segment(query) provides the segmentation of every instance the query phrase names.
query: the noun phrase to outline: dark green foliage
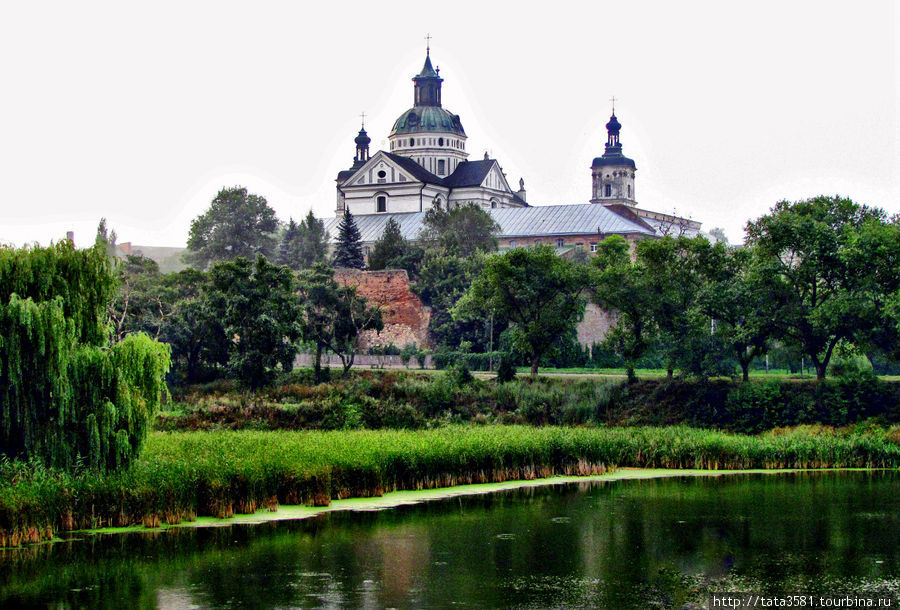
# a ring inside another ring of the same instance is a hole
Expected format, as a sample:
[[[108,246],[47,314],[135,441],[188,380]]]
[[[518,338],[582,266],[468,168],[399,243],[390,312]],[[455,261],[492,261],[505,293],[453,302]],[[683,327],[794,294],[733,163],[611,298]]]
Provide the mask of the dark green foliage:
[[[338,234],[334,253],[333,266],[337,268],[365,269],[365,261],[362,250],[361,235],[349,209],[345,209],[343,217],[338,228]]]
[[[432,360],[436,369],[447,369],[459,364],[463,364],[471,370],[480,371],[486,371],[497,368],[501,360],[504,356],[511,362],[515,361],[514,356],[508,352],[503,352],[497,351],[493,352],[479,353],[448,351],[443,351],[433,354]]]
[[[770,213],[747,225],[748,244],[754,247],[765,272],[780,282],[784,301],[778,317],[777,334],[782,340],[796,344],[812,361],[819,379],[823,379],[834,350],[841,341],[862,342],[871,341],[873,332],[883,324],[885,309],[900,281],[896,272],[896,262],[900,252],[900,233],[895,222],[889,223],[883,211],[857,204],[846,198],[821,196],[796,203],[779,202]]]
[[[412,244],[402,237],[399,225],[395,219],[390,218],[381,237],[374,244],[369,256],[368,261],[370,270],[395,269],[403,269],[407,271],[411,279],[416,277],[424,255],[422,248]]]
[[[516,248],[502,255],[492,255],[485,258],[483,271],[454,309],[454,317],[474,311],[488,316],[492,311],[496,317],[509,323],[511,336],[517,350],[528,358],[533,374],[536,374],[541,357],[556,347],[562,338],[571,333],[583,315],[586,301],[581,293],[589,286],[588,268],[560,258],[549,245],[527,249]]]
[[[326,262],[328,247],[328,236],[324,228],[324,221],[315,218],[311,210],[307,216],[298,226],[291,218],[280,243],[277,260],[279,264],[286,265],[295,270],[310,269],[315,263]]]
[[[229,261],[239,257],[254,261],[259,254],[270,257],[274,254],[277,240],[275,234],[278,228],[278,222],[274,211],[267,203],[265,198],[248,192],[243,186],[221,189],[213,200],[209,209],[192,221],[187,246],[188,252],[185,256],[187,262],[199,269],[206,269],[215,262]]]
[[[266,385],[272,381],[278,370],[290,371],[296,354],[296,341],[300,338],[301,330],[300,322],[301,304],[290,267],[271,265],[263,256],[259,256],[254,264],[243,258],[214,265],[210,273],[210,310],[221,323],[232,344],[229,350],[228,367],[232,375],[247,386],[254,389]]]
[[[497,368],[497,373],[496,378],[498,382],[504,383],[512,381],[515,377],[516,373],[516,368],[510,355],[503,353],[505,354],[501,354],[499,364]]]
[[[624,359],[629,381],[636,380],[634,372],[637,362],[649,349],[658,332],[652,312],[653,298],[650,273],[643,264],[631,260],[628,242],[621,236],[613,235],[600,242],[594,262],[599,272],[594,279],[593,299],[600,306],[615,312],[618,320],[607,336],[604,343]]]
[[[117,469],[135,459],[165,390],[164,378],[169,366],[169,348],[137,333],[108,348],[109,333],[104,321],[114,282],[102,243],[89,250],[77,250],[67,241],[48,248],[0,249],[0,451],[10,458],[33,460],[67,470],[82,464],[96,470]]]
[[[315,370],[317,382],[322,380],[320,362],[322,353],[326,348],[341,357],[345,376],[353,364],[358,348],[359,334],[366,330],[382,331],[383,327],[380,308],[368,306],[366,300],[351,286],[341,286],[334,279],[332,269],[321,263],[300,275],[299,287],[302,303],[300,324],[303,338],[314,345],[316,350]]]
[[[478,253],[486,253],[496,251],[498,242],[496,236],[499,232],[500,228],[487,212],[474,203],[446,209],[436,205],[427,211],[424,220],[424,229],[420,235],[420,241],[425,244],[427,249],[441,250],[445,255],[467,258]]]

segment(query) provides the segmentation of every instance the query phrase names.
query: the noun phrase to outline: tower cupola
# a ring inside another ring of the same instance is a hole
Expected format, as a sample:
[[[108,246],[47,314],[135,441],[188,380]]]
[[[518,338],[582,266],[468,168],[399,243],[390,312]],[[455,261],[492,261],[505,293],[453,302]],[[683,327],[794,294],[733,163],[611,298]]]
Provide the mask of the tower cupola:
[[[425,62],[421,72],[412,79],[414,83],[414,106],[430,106],[441,107],[441,83],[444,81],[440,77],[438,72],[433,68],[430,58],[430,46],[427,50]]]
[[[622,155],[622,145],[620,141],[620,131],[622,126],[616,116],[613,108],[612,115],[606,125],[608,136],[604,154],[594,159],[591,166],[592,176],[592,194],[591,203],[614,204],[636,205],[635,189],[634,180],[636,168],[634,161]]]

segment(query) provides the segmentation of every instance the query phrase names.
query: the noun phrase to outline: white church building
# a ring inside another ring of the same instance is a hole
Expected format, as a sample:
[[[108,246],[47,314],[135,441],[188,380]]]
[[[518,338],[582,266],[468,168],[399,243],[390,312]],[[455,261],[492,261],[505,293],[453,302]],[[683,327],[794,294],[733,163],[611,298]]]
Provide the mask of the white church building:
[[[334,241],[340,217],[348,210],[354,217],[367,250],[380,237],[389,218],[397,221],[405,239],[417,240],[425,212],[435,205],[446,207],[474,203],[488,211],[500,227],[499,242],[501,248],[543,244],[552,244],[562,253],[573,249],[595,250],[597,244],[609,235],[620,234],[631,240],[673,234],[697,235],[701,223],[675,215],[643,209],[637,206],[635,186],[636,163],[623,154],[620,139],[621,125],[614,112],[606,126],[608,136],[604,153],[591,163],[591,195],[589,203],[558,205],[530,205],[526,200],[524,181],[520,178],[517,191],[511,187],[498,161],[485,155],[481,160],[469,161],[466,146],[467,137],[460,118],[442,106],[441,91],[443,80],[433,67],[428,48],[423,69],[414,78],[414,105],[401,114],[394,124],[389,137],[389,151],[379,150],[370,156],[369,147],[371,140],[363,127],[355,139],[356,153],[351,167],[338,173],[336,181],[337,201],[335,218],[326,219],[325,227]]]

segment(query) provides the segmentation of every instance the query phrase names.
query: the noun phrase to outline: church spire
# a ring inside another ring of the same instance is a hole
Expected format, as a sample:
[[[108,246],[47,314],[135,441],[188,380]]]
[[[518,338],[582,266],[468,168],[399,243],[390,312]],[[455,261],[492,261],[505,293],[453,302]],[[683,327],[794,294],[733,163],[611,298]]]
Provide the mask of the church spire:
[[[371,140],[364,127],[365,112],[361,113],[362,121],[362,125],[358,135],[355,139],[356,147],[356,155],[354,159],[354,168],[363,164],[369,159],[369,145]]]
[[[432,106],[441,107],[441,84],[443,80],[438,73],[433,67],[430,58],[430,35],[425,37],[428,42],[426,49],[426,58],[421,72],[412,79],[415,83],[414,88],[414,106]]]

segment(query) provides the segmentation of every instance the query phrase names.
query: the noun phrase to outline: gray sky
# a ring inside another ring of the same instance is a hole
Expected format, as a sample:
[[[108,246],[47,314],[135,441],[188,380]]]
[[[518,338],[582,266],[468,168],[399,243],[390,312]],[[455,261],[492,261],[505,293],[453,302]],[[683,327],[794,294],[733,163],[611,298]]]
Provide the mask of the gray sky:
[[[412,103],[412,76],[422,68],[426,32],[432,35],[432,60],[442,69],[444,106],[461,116],[473,160],[489,149],[515,185],[524,176],[530,204],[586,203],[590,197],[590,162],[603,152],[612,94],[616,96],[625,154],[637,161],[636,194],[640,207],[685,215],[725,230],[731,241],[742,241],[745,221],[763,215],[776,201],[836,193],[900,213],[900,64],[897,57],[898,9],[894,1],[608,2],[547,2],[538,10],[523,2],[383,3],[217,2],[5,2],[0,16],[0,243],[50,242],[74,228],[78,245],[89,244],[103,215],[122,240],[145,245],[184,245],[192,219],[205,210],[220,187],[240,184],[265,197],[281,218],[334,215],[336,173],[350,165],[362,110],[374,150],[385,148],[392,123]]]

